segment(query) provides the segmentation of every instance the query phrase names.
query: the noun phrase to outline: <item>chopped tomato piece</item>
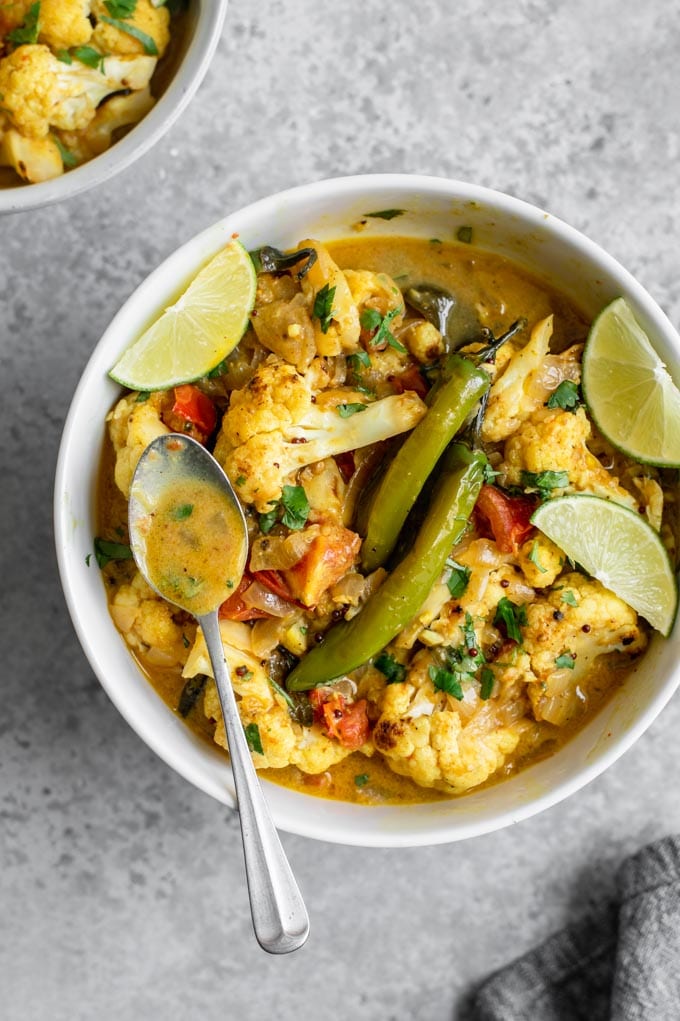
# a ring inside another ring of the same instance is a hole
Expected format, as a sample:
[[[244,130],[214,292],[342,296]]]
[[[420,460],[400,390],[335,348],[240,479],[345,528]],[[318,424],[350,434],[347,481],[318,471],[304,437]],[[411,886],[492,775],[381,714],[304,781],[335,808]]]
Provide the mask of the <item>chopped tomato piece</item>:
[[[494,538],[500,550],[507,553],[516,552],[519,547],[532,532],[534,527],[531,523],[530,519],[537,505],[536,499],[524,496],[509,496],[496,486],[485,484],[481,489],[475,508],[475,516],[479,529]]]
[[[258,581],[274,594],[285,600],[292,601],[292,595],[281,574],[278,570],[266,570],[252,571],[252,575],[253,579]]]
[[[216,428],[217,420],[217,414],[213,401],[197,387],[191,384],[185,384],[174,388],[175,398],[171,413],[178,416],[191,426],[194,426],[206,440]]]
[[[338,741],[342,746],[352,750],[360,748],[368,739],[370,731],[367,709],[367,701],[363,699],[349,703],[341,693],[327,689],[316,689],[310,691],[310,699],[314,712],[314,720],[325,728],[329,737]]]
[[[314,537],[303,557],[291,567],[282,572],[283,576],[292,596],[306,607],[316,606],[324,592],[341,579],[354,563],[358,554],[362,539],[358,534],[341,526],[323,525],[318,535]]]
[[[251,576],[245,573],[239,585],[234,592],[219,608],[218,614],[220,618],[238,621],[247,621],[260,618],[267,618],[271,615],[255,607],[248,607],[241,597],[254,580]]]

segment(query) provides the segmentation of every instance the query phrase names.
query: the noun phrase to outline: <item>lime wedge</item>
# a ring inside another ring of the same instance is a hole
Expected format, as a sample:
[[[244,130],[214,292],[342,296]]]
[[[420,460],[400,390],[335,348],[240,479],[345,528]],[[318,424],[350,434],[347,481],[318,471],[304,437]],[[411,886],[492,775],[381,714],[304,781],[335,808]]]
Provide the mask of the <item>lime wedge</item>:
[[[660,466],[680,466],[680,392],[624,299],[618,297],[602,311],[592,325],[583,355],[582,368],[582,387],[587,406],[600,431],[619,450],[638,461]]]
[[[675,618],[678,598],[677,582],[666,550],[655,530],[636,512],[609,500],[585,494],[574,494],[547,500],[533,513],[532,522],[571,559],[625,602],[665,636],[669,634]]]
[[[108,374],[117,382],[130,389],[143,391],[164,389],[205,376],[237,346],[247,327],[249,315],[255,302],[256,278],[255,269],[246,249],[237,240],[231,240],[194,278],[182,295],[126,350]]]

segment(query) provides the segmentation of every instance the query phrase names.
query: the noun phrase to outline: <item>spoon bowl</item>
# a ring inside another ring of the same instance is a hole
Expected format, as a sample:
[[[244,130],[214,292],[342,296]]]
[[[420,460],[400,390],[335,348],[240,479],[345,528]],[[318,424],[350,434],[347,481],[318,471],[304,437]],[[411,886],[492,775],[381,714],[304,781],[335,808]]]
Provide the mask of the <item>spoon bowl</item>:
[[[131,549],[140,572],[159,595],[194,616],[202,629],[211,662],[223,715],[238,805],[253,926],[260,947],[272,954],[288,953],[303,945],[309,933],[309,922],[305,906],[274,826],[256,773],[241,722],[223,649],[217,610],[240,582],[247,561],[248,537],[243,511],[225,473],[215,459],[196,441],[184,435],[171,433],[154,439],[140,457],[131,485],[128,517]]]

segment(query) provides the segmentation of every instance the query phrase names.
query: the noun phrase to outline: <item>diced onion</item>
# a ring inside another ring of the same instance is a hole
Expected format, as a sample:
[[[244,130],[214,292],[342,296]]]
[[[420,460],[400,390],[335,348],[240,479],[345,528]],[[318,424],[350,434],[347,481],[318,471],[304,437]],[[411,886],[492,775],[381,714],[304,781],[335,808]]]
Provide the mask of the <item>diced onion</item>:
[[[242,596],[243,601],[247,607],[259,609],[275,617],[282,618],[289,616],[294,610],[291,603],[272,592],[259,582],[253,582],[245,591]]]

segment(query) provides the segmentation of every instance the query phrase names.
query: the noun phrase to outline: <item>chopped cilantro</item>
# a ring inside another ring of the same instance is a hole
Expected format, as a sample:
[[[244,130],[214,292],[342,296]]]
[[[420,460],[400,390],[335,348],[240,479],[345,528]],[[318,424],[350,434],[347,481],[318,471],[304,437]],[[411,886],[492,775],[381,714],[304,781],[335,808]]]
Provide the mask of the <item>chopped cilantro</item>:
[[[532,545],[528,558],[536,567],[541,573],[546,573],[547,569],[541,563],[539,557],[539,546],[538,541],[536,538]]]
[[[484,666],[481,671],[480,682],[480,698],[483,700],[488,700],[491,696],[495,681],[494,673],[488,666]]]
[[[104,0],[104,4],[112,18],[128,19],[134,16],[137,5],[137,0]]]
[[[246,481],[246,476],[242,475],[240,475],[236,478],[235,483],[235,485],[239,487],[244,485]]]
[[[390,220],[404,214],[407,211],[403,209],[398,209],[388,209],[366,213],[364,215],[365,217],[376,218],[386,220]]]
[[[520,477],[521,483],[525,488],[538,490],[543,500],[548,498],[552,490],[564,488],[569,485],[569,477],[567,471],[559,471],[547,470],[539,473],[535,473],[522,470]]]
[[[135,399],[135,403],[142,403],[147,402],[151,395],[151,391],[139,391]]]
[[[92,555],[92,553],[88,553],[85,558],[85,560],[86,566],[90,566],[91,559]]]
[[[562,593],[561,601],[575,607],[579,605],[575,597],[573,592],[571,590],[567,590]]]
[[[369,775],[365,773],[359,774],[354,777],[354,781],[357,788],[361,788],[367,785],[369,781]]]
[[[58,60],[70,66],[73,62],[73,58],[67,49],[61,49],[55,51],[55,55]]]
[[[360,374],[360,367],[369,368],[371,367],[371,362],[370,357],[366,351],[361,350],[347,356],[347,360],[355,374]]]
[[[575,665],[575,661],[574,654],[567,650],[565,650],[562,654],[555,659],[555,665],[559,668],[563,668],[574,669]]]
[[[192,513],[194,508],[194,504],[182,504],[172,508],[170,513],[172,518],[175,520],[183,520],[189,517]]]
[[[327,333],[333,316],[333,303],[336,290],[335,286],[331,287],[326,283],[315,295],[312,313],[313,317],[318,319],[322,333]]]
[[[447,565],[450,569],[450,574],[446,583],[452,598],[457,599],[466,591],[469,581],[471,572],[470,568],[458,564],[454,561],[450,561]]]
[[[152,56],[158,56],[158,50],[155,42],[153,38],[133,25],[120,20],[104,16],[101,16],[99,20],[135,38],[142,43],[145,53]]]
[[[559,408],[565,410],[574,410],[581,402],[581,396],[578,384],[570,380],[565,380],[560,383],[547,400],[546,406],[551,409]]]
[[[502,597],[497,606],[493,624],[497,627],[503,626],[508,638],[520,644],[522,643],[522,638],[520,627],[527,624],[526,607],[523,605],[518,605],[514,603],[506,597]]]
[[[244,727],[245,736],[250,750],[263,755],[263,749],[258,725],[254,723],[250,723]]]
[[[436,690],[443,691],[451,695],[458,700],[462,700],[464,695],[458,674],[441,667],[430,666],[428,672],[431,679]]]
[[[341,418],[348,418],[355,414],[366,410],[367,405],[362,403],[347,403],[343,404],[336,405],[336,410]]]
[[[385,343],[402,353],[406,353],[406,349],[394,336],[389,328],[392,320],[403,312],[403,308],[400,306],[389,311],[383,316],[377,309],[367,308],[361,313],[360,321],[362,328],[371,333],[370,343],[373,348]]]
[[[22,24],[5,35],[7,40],[17,46],[28,44],[34,44],[37,42],[40,29],[39,23],[41,3],[36,1],[29,8]]]
[[[103,539],[99,537],[95,537],[94,542],[94,553],[98,564],[100,568],[105,567],[109,562],[130,559],[132,558],[132,552],[130,546],[128,545]]]
[[[493,469],[488,459],[483,466],[483,479],[486,484],[494,484],[495,479],[502,473]]]
[[[271,510],[259,514],[259,528],[264,534],[268,534],[277,522],[279,515],[279,501],[270,501]]]
[[[283,509],[282,523],[291,530],[301,530],[305,524],[310,511],[309,503],[303,486],[284,485],[280,502]]]
[[[400,683],[404,681],[407,673],[406,667],[397,661],[394,657],[387,653],[383,652],[374,660],[374,665],[386,678],[388,684],[395,683]]]
[[[105,56],[91,46],[79,46],[71,49],[70,54],[75,59],[89,67],[103,71]]]
[[[471,226],[461,226],[458,230],[456,236],[458,241],[462,243],[469,244],[472,242],[473,235],[473,231]]]

